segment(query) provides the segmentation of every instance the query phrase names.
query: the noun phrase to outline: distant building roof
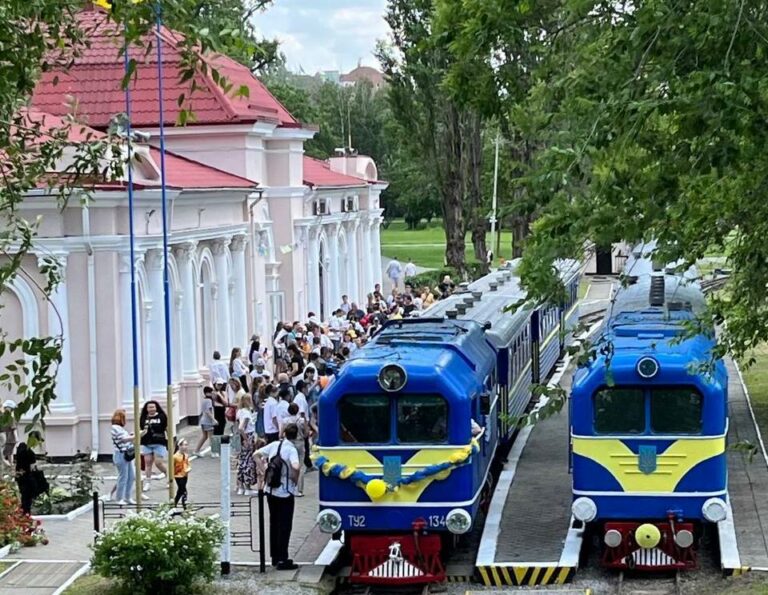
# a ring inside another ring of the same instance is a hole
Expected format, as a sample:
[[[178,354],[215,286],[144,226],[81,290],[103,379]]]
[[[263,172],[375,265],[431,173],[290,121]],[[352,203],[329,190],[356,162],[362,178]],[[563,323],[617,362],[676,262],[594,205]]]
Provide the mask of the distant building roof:
[[[305,156],[303,162],[303,172],[304,184],[314,187],[354,187],[367,186],[368,182],[366,180],[334,171],[330,167],[328,162]]]
[[[341,83],[348,83],[352,84],[363,81],[368,81],[375,87],[379,87],[383,85],[385,81],[383,74],[374,68],[366,66],[359,66],[346,74],[342,74],[339,79]]]
[[[180,111],[176,100],[183,92],[189,99],[189,106],[194,114],[194,124],[248,123],[258,121],[269,121],[288,128],[301,125],[246,67],[221,54],[207,54],[204,58],[209,67],[206,74],[197,73],[193,79],[198,88],[190,95],[192,80],[180,83],[181,55],[177,47],[180,36],[164,27],[161,32],[163,43],[163,88],[165,95],[165,119],[169,126],[174,124]],[[53,70],[43,73],[33,95],[32,106],[49,113],[62,115],[70,111],[68,96],[76,98],[78,115],[94,127],[105,128],[115,114],[125,112],[125,95],[121,87],[124,71],[123,58],[120,54],[121,36],[103,9],[92,7],[77,14],[89,46],[82,48],[80,54],[66,71]],[[136,126],[153,127],[159,124],[157,64],[155,51],[144,56],[144,50],[136,48],[130,54],[137,62],[136,74],[131,85],[132,123]],[[232,83],[232,92],[226,94],[211,76],[212,67]],[[249,90],[249,97],[232,96],[242,85]]]

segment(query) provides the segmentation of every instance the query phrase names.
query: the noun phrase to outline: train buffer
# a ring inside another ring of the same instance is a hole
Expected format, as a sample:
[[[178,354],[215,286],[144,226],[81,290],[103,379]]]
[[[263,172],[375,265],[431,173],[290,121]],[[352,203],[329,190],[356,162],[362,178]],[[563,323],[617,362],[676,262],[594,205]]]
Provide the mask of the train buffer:
[[[570,582],[577,571],[584,529],[571,519],[571,480],[568,467],[568,446],[569,424],[566,408],[561,413],[522,429],[514,443],[499,479],[487,517],[476,561],[477,574],[483,583],[489,586],[558,585]],[[570,385],[570,370],[559,382],[567,390]]]
[[[726,576],[738,576],[749,570],[768,571],[768,544],[764,533],[768,525],[768,501],[765,496],[768,491],[768,464],[762,439],[756,425],[748,394],[740,373],[732,360],[728,359],[727,363],[729,378],[728,394],[729,422],[727,443],[731,445],[746,441],[758,447],[758,452],[751,458],[745,453],[732,450],[728,453],[728,481],[730,510],[726,520],[718,523],[718,532],[721,568]]]

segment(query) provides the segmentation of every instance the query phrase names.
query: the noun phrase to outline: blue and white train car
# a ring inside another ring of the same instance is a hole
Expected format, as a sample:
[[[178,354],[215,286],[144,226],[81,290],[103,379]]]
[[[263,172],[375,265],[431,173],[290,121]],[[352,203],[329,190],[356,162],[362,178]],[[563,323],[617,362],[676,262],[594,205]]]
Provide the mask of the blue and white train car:
[[[389,321],[370,343],[353,355],[319,400],[319,440],[312,459],[321,471],[319,527],[329,533],[345,532],[345,542],[352,554],[352,581],[368,583],[427,583],[444,579],[443,554],[456,537],[472,529],[484,496],[491,496],[493,464],[502,445],[509,441],[516,427],[513,420],[525,412],[531,397],[531,384],[549,375],[560,352],[559,330],[576,316],[576,287],[579,281],[579,265],[563,261],[559,269],[567,290],[566,303],[550,306],[526,307],[510,313],[508,306],[526,298],[515,275],[514,263],[490,274],[428,310],[423,318]]]

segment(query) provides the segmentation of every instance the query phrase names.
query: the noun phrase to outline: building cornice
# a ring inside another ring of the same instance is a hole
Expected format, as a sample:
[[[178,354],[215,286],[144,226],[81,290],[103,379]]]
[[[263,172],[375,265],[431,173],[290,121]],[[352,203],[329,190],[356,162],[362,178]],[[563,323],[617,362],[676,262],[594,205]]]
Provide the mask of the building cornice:
[[[247,223],[240,224],[203,229],[171,231],[169,238],[169,244],[173,245],[188,242],[196,242],[209,241],[241,235],[248,235],[249,227]],[[68,236],[59,238],[36,238],[33,247],[33,252],[43,248],[46,253],[54,252],[60,255],[65,254],[86,251],[82,236]],[[89,242],[94,251],[127,251],[129,247],[129,235],[95,235],[90,237]],[[135,241],[137,251],[145,251],[162,247],[162,234],[136,236]],[[12,246],[11,253],[16,251]]]

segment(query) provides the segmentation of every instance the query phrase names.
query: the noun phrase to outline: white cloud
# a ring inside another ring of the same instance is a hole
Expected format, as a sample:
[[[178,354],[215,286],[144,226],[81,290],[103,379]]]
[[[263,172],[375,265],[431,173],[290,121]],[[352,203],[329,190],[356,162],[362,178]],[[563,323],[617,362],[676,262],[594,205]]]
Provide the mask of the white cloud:
[[[255,24],[259,32],[266,37],[280,39],[281,49],[287,58],[289,67],[295,69],[301,68],[310,73],[325,70],[336,70],[347,71],[355,67],[360,60],[365,65],[378,66],[373,54],[377,40],[386,36],[388,28],[383,19],[386,0],[276,0],[274,4],[263,13],[255,17]]]

